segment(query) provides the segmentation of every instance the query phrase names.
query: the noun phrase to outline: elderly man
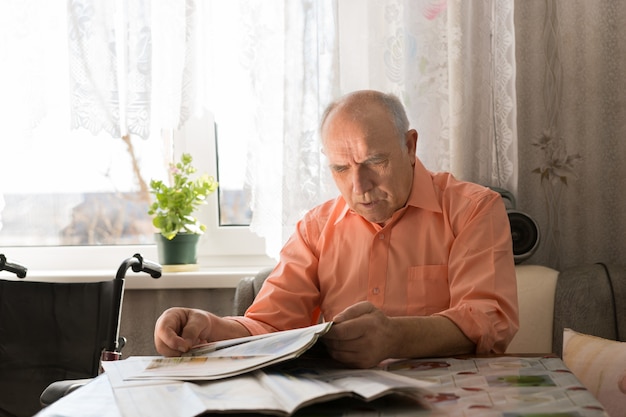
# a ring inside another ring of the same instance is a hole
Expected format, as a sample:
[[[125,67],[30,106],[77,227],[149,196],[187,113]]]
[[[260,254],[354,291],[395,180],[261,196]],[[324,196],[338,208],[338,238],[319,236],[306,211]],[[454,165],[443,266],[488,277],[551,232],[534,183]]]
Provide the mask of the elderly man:
[[[155,326],[155,346],[162,355],[179,355],[198,343],[302,327],[316,323],[321,318],[333,321],[333,326],[323,339],[332,357],[350,366],[371,367],[388,358],[445,356],[458,354],[504,352],[518,328],[517,294],[510,228],[505,208],[500,195],[482,186],[456,180],[450,173],[429,173],[416,156],[417,132],[411,129],[403,106],[395,96],[368,90],[348,94],[329,106],[320,122],[323,151],[341,195],[310,210],[297,225],[296,230],[281,251],[280,260],[244,317],[220,317],[205,311],[174,307],[163,313]]]

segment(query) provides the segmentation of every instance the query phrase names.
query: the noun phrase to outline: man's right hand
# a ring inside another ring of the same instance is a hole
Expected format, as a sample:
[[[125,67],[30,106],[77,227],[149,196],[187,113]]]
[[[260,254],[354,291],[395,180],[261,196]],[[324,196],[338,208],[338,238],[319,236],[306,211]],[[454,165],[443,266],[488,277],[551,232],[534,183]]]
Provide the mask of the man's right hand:
[[[206,343],[210,340],[212,322],[219,318],[211,313],[197,309],[175,307],[167,310],[161,314],[156,323],[154,333],[154,340],[156,349],[161,355],[168,356],[179,356],[187,351],[196,345]]]
[[[241,337],[250,336],[249,331],[242,325],[236,321],[220,317],[204,310],[178,307],[174,307],[163,312],[156,322],[154,333],[154,340],[157,351],[164,356],[178,356],[189,351],[194,346],[210,342]]]

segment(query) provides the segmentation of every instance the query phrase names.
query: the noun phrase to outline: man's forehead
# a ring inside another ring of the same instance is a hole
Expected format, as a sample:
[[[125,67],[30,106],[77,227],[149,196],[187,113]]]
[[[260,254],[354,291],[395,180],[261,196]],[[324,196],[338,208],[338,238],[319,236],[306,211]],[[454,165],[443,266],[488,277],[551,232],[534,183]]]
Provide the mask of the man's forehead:
[[[325,147],[325,154],[331,163],[342,163],[353,162],[360,163],[372,159],[384,157],[390,154],[392,145],[389,141],[377,140],[378,136],[374,135],[359,135],[351,136],[347,135],[345,136],[338,136],[327,140]]]
[[[391,134],[395,131],[395,126],[389,114],[385,112],[372,109],[372,111],[360,112],[344,112],[335,114],[330,117],[324,127],[322,133],[324,139],[357,140],[365,140],[369,142],[381,136],[385,136]]]

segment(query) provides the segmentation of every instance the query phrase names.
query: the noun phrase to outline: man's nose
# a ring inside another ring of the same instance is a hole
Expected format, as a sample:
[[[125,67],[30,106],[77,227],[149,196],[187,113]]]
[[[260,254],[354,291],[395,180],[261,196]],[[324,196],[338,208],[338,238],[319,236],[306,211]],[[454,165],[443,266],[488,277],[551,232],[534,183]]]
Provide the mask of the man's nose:
[[[369,171],[364,167],[359,165],[354,171],[352,182],[353,186],[353,193],[358,195],[362,195],[369,191],[373,187],[373,183]]]

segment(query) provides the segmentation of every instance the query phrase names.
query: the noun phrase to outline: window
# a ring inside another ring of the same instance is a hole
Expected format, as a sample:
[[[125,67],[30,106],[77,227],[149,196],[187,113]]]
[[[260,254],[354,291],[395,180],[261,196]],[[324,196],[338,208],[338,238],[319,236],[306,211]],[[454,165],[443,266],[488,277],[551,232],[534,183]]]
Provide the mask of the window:
[[[3,55],[16,64],[0,67],[0,114],[4,121],[0,144],[2,159],[0,166],[0,245],[2,252],[32,268],[108,268],[138,250],[155,258],[151,221],[146,212],[150,197],[143,186],[152,178],[167,178],[166,165],[183,152],[192,152],[197,170],[217,176],[221,186],[219,191],[201,211],[200,217],[208,229],[200,244],[200,262],[206,265],[230,263],[233,257],[263,258],[263,242],[246,228],[251,213],[247,209],[242,188],[245,169],[245,141],[222,141],[217,145],[213,116],[207,112],[192,116],[182,129],[172,130],[159,126],[159,120],[153,120],[149,137],[144,140],[131,134],[126,141],[100,130],[95,133],[83,128],[70,129],[66,8],[48,6],[44,1],[35,10],[23,9],[33,15],[25,22],[14,15],[18,8],[0,11],[12,24],[3,25],[2,33],[8,41]],[[19,29],[24,22],[28,30]]]
[[[0,176],[11,181],[3,181],[4,206],[2,210],[2,228],[0,232],[0,246],[7,255],[23,262],[31,268],[111,268],[111,264],[138,251],[155,259],[151,220],[146,213],[148,203],[138,191],[139,178],[133,171],[133,162],[127,144],[123,141],[102,135],[95,137],[84,131],[57,131],[48,129],[44,120],[33,137],[23,141],[7,141],[2,144],[3,152],[13,156],[0,167]],[[244,190],[222,187],[200,211],[199,216],[208,228],[200,243],[200,262],[205,265],[227,265],[232,262],[240,264],[266,262],[262,240],[250,232],[242,222],[246,220],[245,215],[219,215],[218,201],[231,213],[236,213],[244,205],[228,206],[231,201],[223,196],[241,198]],[[194,155],[194,163],[201,172],[217,173],[217,160],[214,123],[210,114],[189,121],[184,128],[172,134],[164,132],[147,140],[135,139],[132,144],[136,162],[141,165],[141,175],[144,182],[153,177],[165,178],[166,155],[190,152]],[[223,165],[245,168],[244,160],[236,151],[224,152]],[[102,263],[93,263],[88,259],[95,259],[90,254],[111,254],[103,256]],[[176,144],[171,152],[165,149],[168,143]],[[55,141],[49,140],[50,134],[64,139]],[[227,177],[232,173],[224,169],[221,175]],[[105,259],[114,259],[107,264]]]
[[[85,245],[144,244],[151,243],[152,229],[150,219],[146,213],[149,196],[138,191],[140,182],[144,183],[151,177],[163,177],[163,146],[160,135],[155,135],[147,140],[134,139],[128,142],[102,134],[94,136],[85,131],[64,129],[58,122],[56,126],[52,125],[53,121],[67,120],[67,116],[49,115],[33,132],[33,137],[17,139],[13,137],[3,141],[2,148],[9,156],[0,167],[2,178],[11,180],[3,182],[4,208],[2,212],[3,227],[0,231],[0,246],[66,246]],[[135,164],[142,168],[136,172],[132,169]]]

